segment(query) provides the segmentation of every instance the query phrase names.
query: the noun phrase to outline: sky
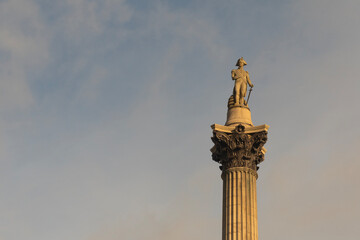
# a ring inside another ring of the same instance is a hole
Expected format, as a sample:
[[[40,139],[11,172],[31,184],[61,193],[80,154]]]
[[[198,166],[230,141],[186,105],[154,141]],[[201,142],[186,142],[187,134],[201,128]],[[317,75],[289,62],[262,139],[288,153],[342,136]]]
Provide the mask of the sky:
[[[249,103],[254,125],[269,124],[269,128],[266,157],[258,172],[257,186],[259,238],[270,240],[290,239],[294,240],[311,239],[324,240],[357,239],[360,234],[359,222],[360,212],[360,165],[358,149],[360,145],[359,108],[360,2],[356,0],[251,1],[239,0],[182,0],[131,0],[0,0],[0,240],[98,240],[161,240],[200,239],[217,240],[221,238],[222,181],[218,164],[211,160],[211,124],[225,124],[228,99],[232,92],[233,84],[230,73],[239,57],[244,57],[254,87]]]

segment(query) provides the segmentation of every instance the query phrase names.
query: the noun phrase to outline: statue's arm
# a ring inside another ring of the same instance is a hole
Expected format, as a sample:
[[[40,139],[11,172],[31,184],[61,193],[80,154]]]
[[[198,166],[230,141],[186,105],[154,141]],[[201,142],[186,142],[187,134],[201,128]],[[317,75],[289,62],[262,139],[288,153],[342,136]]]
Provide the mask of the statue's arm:
[[[249,75],[249,74],[246,70],[247,77],[247,81],[248,83],[251,88],[254,86],[251,81]]]
[[[233,70],[232,69],[231,74],[232,80],[235,80],[235,71]]]

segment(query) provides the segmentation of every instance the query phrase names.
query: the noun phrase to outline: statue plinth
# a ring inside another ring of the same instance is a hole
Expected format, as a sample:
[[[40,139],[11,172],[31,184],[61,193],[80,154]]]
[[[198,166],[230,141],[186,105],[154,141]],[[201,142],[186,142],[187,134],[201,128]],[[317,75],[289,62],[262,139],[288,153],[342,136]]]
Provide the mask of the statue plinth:
[[[253,124],[251,118],[251,113],[249,108],[245,106],[232,106],[228,108],[227,116],[227,120],[225,124],[227,126],[231,126],[240,124],[244,124],[249,126],[253,126]]]

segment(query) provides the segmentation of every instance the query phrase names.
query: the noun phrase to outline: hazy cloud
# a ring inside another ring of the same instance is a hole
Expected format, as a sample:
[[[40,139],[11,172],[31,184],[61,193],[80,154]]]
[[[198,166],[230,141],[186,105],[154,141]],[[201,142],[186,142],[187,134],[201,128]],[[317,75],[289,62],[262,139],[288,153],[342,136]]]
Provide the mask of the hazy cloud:
[[[49,57],[48,46],[48,32],[45,24],[38,7],[33,1],[23,1],[4,1],[0,2],[0,59],[1,63],[0,70],[1,74],[0,89],[0,103],[2,108],[15,107],[26,107],[31,105],[34,101],[30,88],[28,76],[32,74],[45,65]]]
[[[357,30],[359,4],[355,1],[297,1],[283,2],[209,1],[178,2],[114,1],[35,1],[1,1],[0,6],[0,92],[1,124],[0,153],[1,160],[0,191],[4,193],[0,200],[0,238],[7,239],[180,239],[188,238],[219,239],[221,235],[221,183],[219,166],[210,160],[211,134],[210,123],[225,123],[227,99],[233,89],[230,72],[238,57],[244,56],[248,63],[247,69],[255,85],[250,104],[254,124],[270,124],[267,156],[259,171],[258,190],[259,236],[268,239],[301,239],[306,238],[329,239],[356,238],[359,234],[356,225],[360,209],[356,206],[360,198],[357,156],[359,130],[356,126],[359,113],[355,104],[359,102],[357,72],[360,34]]]

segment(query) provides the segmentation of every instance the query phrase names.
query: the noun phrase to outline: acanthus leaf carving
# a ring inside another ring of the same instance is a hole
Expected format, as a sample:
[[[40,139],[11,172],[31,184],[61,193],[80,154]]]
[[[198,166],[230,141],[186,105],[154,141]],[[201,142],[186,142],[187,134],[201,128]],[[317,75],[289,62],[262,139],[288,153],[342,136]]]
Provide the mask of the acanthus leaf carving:
[[[212,155],[212,159],[222,165],[220,168],[223,169],[227,169],[233,167],[246,167],[252,169],[256,171],[258,168],[258,164],[264,160],[264,154],[262,151],[262,149],[267,140],[267,132],[265,131],[253,133],[249,134],[244,132],[245,127],[240,124],[231,133],[227,133],[213,130],[213,137],[211,138],[215,145],[211,149]]]

